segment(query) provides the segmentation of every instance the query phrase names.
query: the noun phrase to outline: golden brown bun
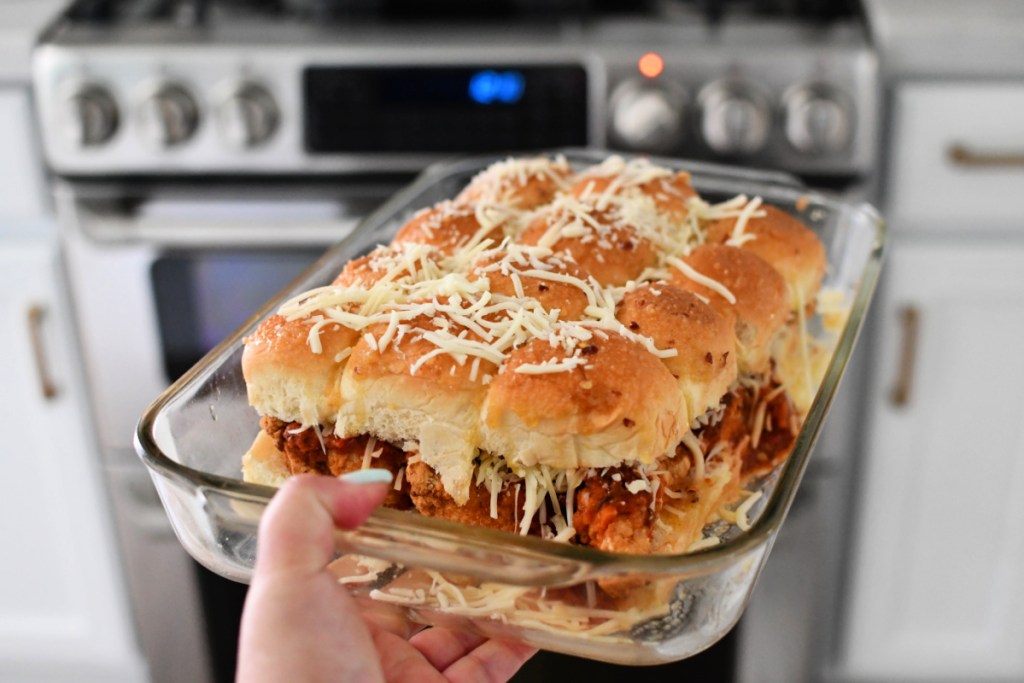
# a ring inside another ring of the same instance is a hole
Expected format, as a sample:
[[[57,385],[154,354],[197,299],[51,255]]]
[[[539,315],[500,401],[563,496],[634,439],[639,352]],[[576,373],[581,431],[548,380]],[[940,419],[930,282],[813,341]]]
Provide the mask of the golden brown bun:
[[[290,473],[285,463],[284,454],[278,450],[272,437],[261,429],[248,452],[242,457],[242,467],[243,481],[277,487],[281,486]]]
[[[730,320],[692,293],[671,284],[659,283],[641,286],[625,294],[617,312],[617,319],[635,333],[651,337],[658,349],[674,349],[679,353],[674,357],[663,358],[663,362],[678,382],[692,419],[719,405],[723,396],[737,377],[737,367],[734,330]]]
[[[335,431],[342,436],[369,434],[398,445],[413,444],[426,463],[438,471],[447,490],[457,502],[464,503],[468,496],[475,448],[479,440],[479,414],[486,390],[484,377],[495,375],[497,368],[493,363],[482,360],[474,365],[473,357],[461,365],[452,355],[437,352],[438,347],[423,337],[424,333],[438,331],[431,316],[424,315],[410,321],[408,331],[400,338],[396,337],[382,352],[370,344],[365,334],[355,346],[342,378],[343,405],[337,416]],[[387,323],[369,326],[366,333],[380,340],[387,328]],[[477,340],[471,332],[451,322],[451,333],[467,332],[467,338]]]
[[[784,278],[788,286],[790,310],[812,306],[824,276],[826,265],[826,254],[823,244],[815,233],[796,218],[781,209],[768,205],[762,205],[759,210],[765,212],[766,216],[750,218],[742,232],[755,237],[742,243],[741,248],[757,255],[773,266]],[[726,218],[714,222],[707,229],[707,242],[723,243],[731,237],[738,218]]]
[[[739,370],[760,373],[766,372],[769,366],[771,341],[786,320],[788,312],[785,282],[780,274],[765,261],[751,252],[734,247],[716,244],[706,244],[695,247],[683,260],[700,274],[718,282],[732,293],[736,301],[733,305],[715,289],[692,279],[674,268],[671,283],[706,298],[712,307],[735,322]]]
[[[620,222],[612,222],[608,212],[599,212],[588,206],[584,209],[588,219],[578,222],[578,229],[583,234],[562,237],[551,244],[545,244],[546,238],[553,227],[577,220],[573,214],[558,206],[542,212],[528,226],[519,239],[522,244],[548,246],[556,253],[565,253],[603,285],[623,285],[628,281],[637,279],[646,268],[656,265],[658,258],[655,246],[634,228]]]
[[[566,371],[538,374],[516,372],[522,365],[565,361],[569,356],[560,345],[554,348],[546,339],[535,339],[512,351],[502,371],[491,384],[484,407],[485,450],[503,455],[512,466],[544,464],[559,468],[602,467],[633,461],[648,463],[673,450],[689,423],[675,380],[661,362],[643,346],[616,333],[597,334],[578,351],[587,364]]]
[[[394,279],[416,275],[422,265],[419,258],[409,258],[407,263],[400,257],[418,255],[412,247],[419,246],[414,242],[404,242],[389,246],[379,246],[367,255],[348,262],[332,284],[336,286],[370,288],[389,274],[396,265],[403,268],[394,276]],[[425,257],[436,262],[444,255],[430,248]]]
[[[532,159],[511,159],[493,164],[475,176],[464,190],[456,197],[456,201],[466,204],[479,202],[508,206],[522,210],[529,210],[550,202],[572,174],[572,169],[564,159],[554,160],[539,157]]]
[[[518,297],[512,274],[519,279],[524,297],[537,300],[545,310],[551,311],[556,309],[560,311],[559,320],[576,320],[581,319],[589,303],[587,296],[581,288],[573,284],[522,274],[535,268],[531,261],[536,261],[547,267],[538,270],[569,276],[586,282],[590,276],[584,270],[574,263],[557,257],[525,258],[520,262],[513,262],[506,270],[499,265],[505,254],[499,253],[483,259],[475,264],[469,276],[470,280],[484,278],[488,280],[490,293],[510,297]]]
[[[642,195],[653,200],[656,210],[678,221],[684,219],[688,212],[687,201],[697,195],[690,182],[690,174],[686,172],[678,172],[670,176],[658,178],[634,185],[621,184],[622,179],[612,176],[588,174],[584,172],[570,190],[570,194],[583,200],[593,199],[598,202],[603,195],[611,195],[621,197],[628,197],[632,195]]]
[[[351,329],[335,323],[323,325],[318,336],[323,350],[316,354],[309,345],[309,338],[312,322],[308,319],[287,320],[278,314],[267,319],[246,339],[242,359],[242,368],[247,387],[249,402],[262,415],[268,415],[287,422],[299,422],[303,424],[324,424],[332,421],[341,401],[340,382],[345,361],[338,362],[337,356],[353,347],[359,335]]]
[[[484,239],[491,239],[497,245],[505,237],[501,227],[495,227],[480,235],[481,227],[473,207],[449,201],[445,201],[416,213],[397,233],[392,243],[392,247],[402,243],[413,243],[426,244],[434,247],[443,254],[451,255],[472,243],[478,243]]]

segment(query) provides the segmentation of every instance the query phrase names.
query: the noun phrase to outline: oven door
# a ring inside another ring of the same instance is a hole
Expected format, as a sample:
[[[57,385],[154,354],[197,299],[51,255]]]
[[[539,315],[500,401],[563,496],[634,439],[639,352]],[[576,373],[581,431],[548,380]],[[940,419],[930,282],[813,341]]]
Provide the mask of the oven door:
[[[143,465],[137,460],[132,443],[135,423],[145,408],[161,391],[312,262],[327,246],[348,234],[360,218],[396,189],[400,179],[326,184],[248,183],[243,187],[213,181],[203,184],[113,183],[97,184],[63,183],[57,193],[64,255],[93,414],[139,636],[154,681],[233,681],[238,621],[245,588],[213,575],[193,562],[178,543]]]

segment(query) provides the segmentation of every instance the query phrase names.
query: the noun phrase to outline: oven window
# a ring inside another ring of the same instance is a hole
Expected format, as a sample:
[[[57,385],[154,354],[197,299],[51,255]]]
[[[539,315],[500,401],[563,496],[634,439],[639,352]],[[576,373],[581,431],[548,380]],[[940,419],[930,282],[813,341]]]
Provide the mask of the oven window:
[[[312,248],[307,250],[215,251],[168,252],[156,259],[152,265],[151,276],[166,374],[169,381],[175,380],[218,343],[244,322],[270,298],[297,276],[321,254],[323,250]]]

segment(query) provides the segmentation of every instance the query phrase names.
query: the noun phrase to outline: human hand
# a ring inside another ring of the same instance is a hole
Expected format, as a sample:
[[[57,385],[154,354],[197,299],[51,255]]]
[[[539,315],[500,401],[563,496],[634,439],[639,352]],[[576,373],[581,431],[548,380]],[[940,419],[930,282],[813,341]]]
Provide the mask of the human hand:
[[[533,647],[435,627],[424,630],[406,621],[398,622],[361,614],[355,601],[326,569],[334,554],[334,527],[349,529],[359,526],[384,499],[392,476],[385,470],[363,470],[342,478],[302,475],[290,478],[274,497],[261,520],[256,565],[242,619],[237,672],[238,683],[265,683],[285,681],[408,682],[412,683],[506,681],[537,651]]]

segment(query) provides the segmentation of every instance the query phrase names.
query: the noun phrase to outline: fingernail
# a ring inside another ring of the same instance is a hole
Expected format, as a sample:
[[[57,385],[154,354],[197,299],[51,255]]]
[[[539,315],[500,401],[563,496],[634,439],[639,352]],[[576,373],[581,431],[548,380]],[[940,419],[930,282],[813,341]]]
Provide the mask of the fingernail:
[[[348,483],[360,484],[381,483],[389,483],[394,479],[392,474],[388,469],[373,468],[369,469],[364,469],[346,473],[339,476],[338,479]]]

